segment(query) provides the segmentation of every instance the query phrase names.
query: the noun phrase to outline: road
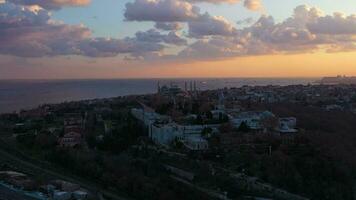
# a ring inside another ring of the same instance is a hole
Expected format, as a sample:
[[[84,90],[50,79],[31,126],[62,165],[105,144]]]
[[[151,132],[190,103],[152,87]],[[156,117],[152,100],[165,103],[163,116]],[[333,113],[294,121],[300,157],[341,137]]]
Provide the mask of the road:
[[[189,187],[204,193],[209,196],[213,198],[213,199],[224,200],[232,200],[228,198],[227,195],[208,189],[193,184],[188,181],[182,179],[174,176],[169,176],[173,179]]]
[[[14,154],[9,153],[6,151],[2,149],[0,149],[0,163],[5,163],[18,170],[24,173],[32,175],[45,175],[52,178],[65,180],[74,183],[81,185],[83,188],[87,189],[92,192],[96,191],[97,193],[114,200],[130,200],[127,198],[125,198],[118,195],[113,192],[99,188],[93,183],[89,183],[85,181],[78,177],[64,175],[53,170],[44,167],[29,161],[27,160],[31,160],[30,158],[25,160],[25,159],[20,158]],[[1,146],[3,146],[2,142],[1,140],[0,145]]]

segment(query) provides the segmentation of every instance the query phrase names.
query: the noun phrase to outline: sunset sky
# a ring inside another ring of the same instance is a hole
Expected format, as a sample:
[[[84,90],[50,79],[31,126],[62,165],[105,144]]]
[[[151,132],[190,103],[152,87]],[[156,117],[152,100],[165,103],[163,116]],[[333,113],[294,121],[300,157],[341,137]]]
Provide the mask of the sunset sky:
[[[192,77],[312,77],[342,75],[356,76],[356,1],[352,0],[190,0],[5,0],[0,0],[0,79],[16,79],[109,78]]]

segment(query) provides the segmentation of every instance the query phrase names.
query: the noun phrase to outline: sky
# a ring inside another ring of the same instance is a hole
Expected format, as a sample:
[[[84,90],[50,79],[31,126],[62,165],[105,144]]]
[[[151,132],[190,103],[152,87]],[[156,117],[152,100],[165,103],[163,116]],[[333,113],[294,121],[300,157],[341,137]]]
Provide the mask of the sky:
[[[5,0],[0,0],[0,79],[64,79],[87,78],[135,78],[180,77],[315,77],[341,75],[356,76],[356,2],[352,0],[191,0]]]

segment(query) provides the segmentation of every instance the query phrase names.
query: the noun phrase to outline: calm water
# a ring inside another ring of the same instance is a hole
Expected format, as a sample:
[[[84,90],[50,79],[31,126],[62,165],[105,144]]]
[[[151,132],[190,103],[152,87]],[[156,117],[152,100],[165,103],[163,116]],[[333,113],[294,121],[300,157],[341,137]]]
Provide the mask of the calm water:
[[[194,79],[131,79],[127,80],[121,79],[115,80],[0,80],[0,113],[16,111],[22,109],[32,108],[45,103],[56,103],[68,101],[99,98],[103,98],[135,94],[145,94],[157,92],[157,82],[160,81],[161,85],[170,83],[171,82],[180,86],[183,88],[185,81],[189,81]],[[303,79],[299,78],[290,79],[292,78],[235,78],[211,79],[195,79],[197,82],[197,88],[202,90],[211,89],[215,89],[227,87],[239,87],[245,85],[279,85],[302,84],[307,84],[315,81],[318,79],[307,78]]]

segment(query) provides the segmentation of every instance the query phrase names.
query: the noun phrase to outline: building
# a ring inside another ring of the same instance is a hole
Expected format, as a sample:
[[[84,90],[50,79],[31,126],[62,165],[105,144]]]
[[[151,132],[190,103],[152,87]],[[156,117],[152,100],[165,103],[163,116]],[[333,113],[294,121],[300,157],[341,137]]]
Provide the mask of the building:
[[[218,133],[218,125],[187,125],[185,126],[174,123],[163,124],[159,123],[153,123],[151,127],[149,136],[155,143],[163,145],[169,145],[175,140],[179,140],[186,144],[189,148],[193,150],[206,149],[207,147],[207,141],[203,138],[202,134],[203,130],[207,128],[211,128],[213,133]],[[198,146],[194,145],[198,143]]]
[[[203,150],[207,150],[209,147],[208,141],[199,135],[190,135],[185,137],[184,138],[183,143],[186,148],[190,150],[197,151]]]
[[[82,140],[84,132],[84,121],[80,113],[66,113],[64,117],[64,136],[62,137],[58,140],[59,146],[64,147],[75,147],[81,145]]]
[[[185,92],[179,87],[179,86],[172,83],[171,82],[169,86],[165,85],[164,86],[160,86],[160,84],[158,81],[157,89],[158,94],[168,96],[174,96]]]
[[[71,193],[62,191],[55,191],[53,194],[53,200],[70,200],[71,198]]]
[[[71,126],[75,125],[80,126],[83,124],[83,120],[81,115],[77,113],[67,113],[69,114],[65,114],[64,119],[64,126]]]
[[[62,147],[75,147],[81,145],[82,139],[82,135],[80,133],[74,132],[68,132],[70,133],[66,133],[63,137],[59,139],[59,145]]]
[[[228,115],[231,123],[235,128],[239,128],[240,127],[242,123],[246,123],[247,126],[252,130],[261,130],[265,128],[264,121],[270,119],[274,119],[275,117],[275,115],[269,111],[250,111],[248,112],[231,113]]]
[[[161,124],[163,123],[154,123],[150,126],[149,131],[149,136],[152,140],[154,142],[157,144],[166,145],[170,145],[176,138],[180,139],[178,138],[182,139],[183,135],[181,131],[179,129],[178,125],[175,123]]]
[[[296,128],[297,123],[297,119],[294,117],[288,117],[284,118],[279,118],[278,123],[279,124],[279,128],[278,129],[280,133],[285,133],[283,134],[292,133],[296,133],[298,132]]]
[[[140,109],[135,108],[131,109],[131,114],[137,119],[142,122],[147,127],[148,127],[155,122],[160,121],[163,123],[163,122],[167,122],[167,123],[171,121],[170,117],[168,116],[161,115],[155,112],[151,109]]]
[[[73,191],[72,196],[77,200],[83,200],[88,198],[88,193],[84,191],[78,190],[74,192]]]
[[[35,188],[35,182],[32,180],[26,175],[22,173],[11,171],[1,171],[0,174],[0,182],[3,181],[17,188],[20,188],[26,190],[31,190]]]
[[[48,185],[44,187],[44,192],[51,198],[49,199],[68,200],[83,200],[88,198],[89,194],[88,192],[80,187],[80,185],[73,183],[61,180],[52,180],[49,185]]]
[[[204,129],[211,128],[213,133],[218,132],[219,125],[180,125],[172,121],[169,116],[164,116],[157,113],[151,111],[147,112],[143,109],[132,109],[131,112],[134,117],[142,122],[148,129],[148,135],[152,141],[156,143],[161,145],[168,146],[172,144],[176,140],[182,141],[189,149],[194,150],[200,150],[208,148],[207,142],[201,135]]]

